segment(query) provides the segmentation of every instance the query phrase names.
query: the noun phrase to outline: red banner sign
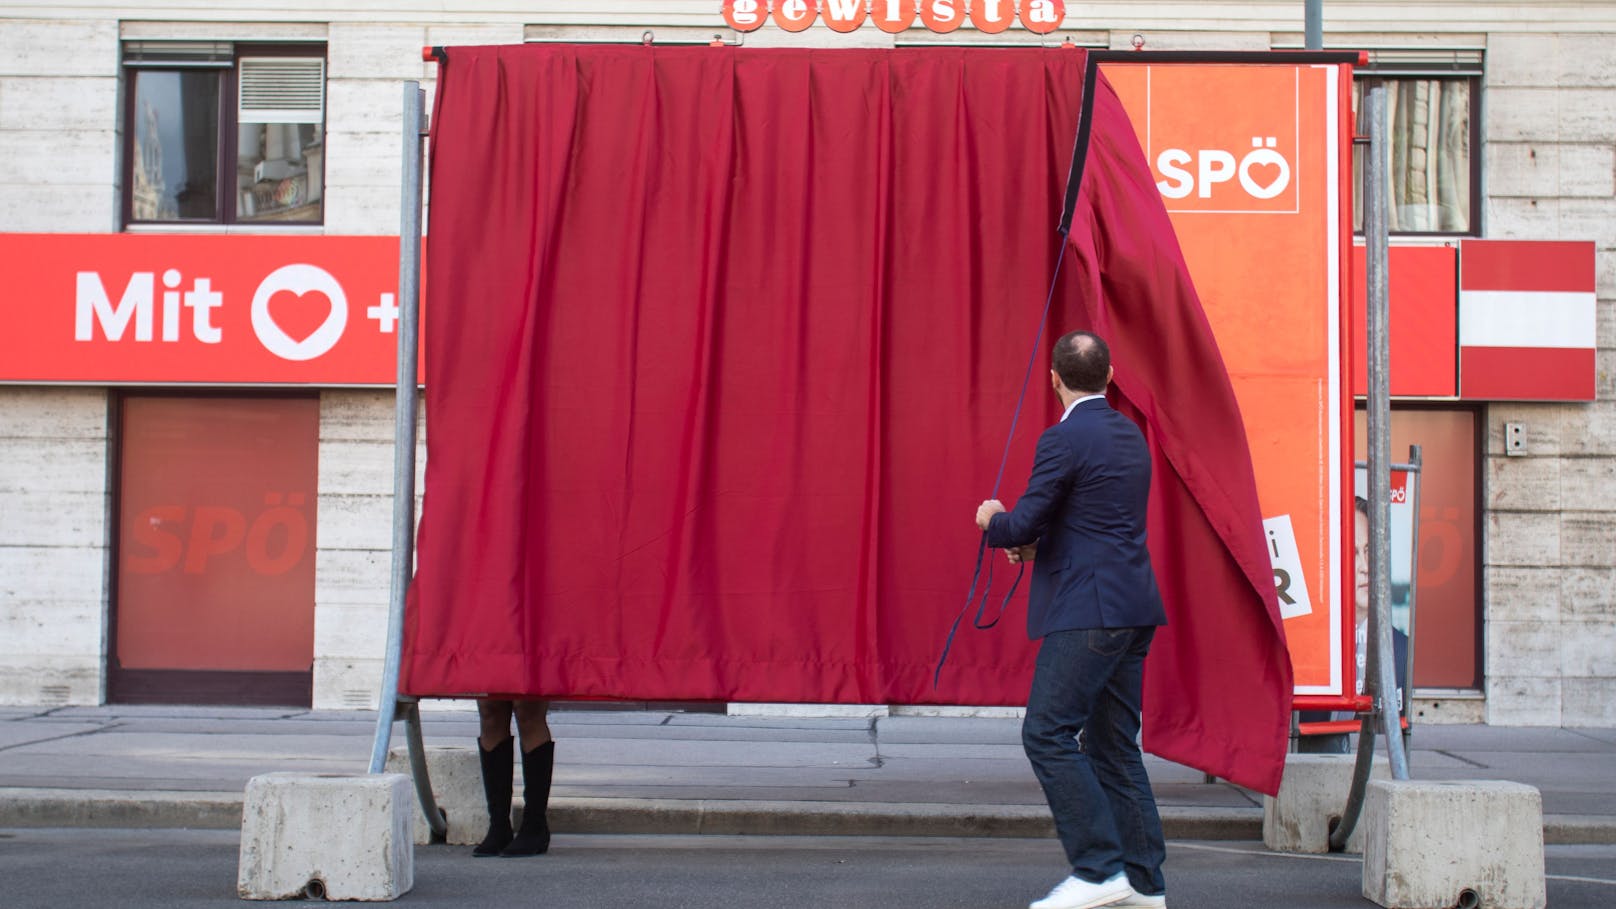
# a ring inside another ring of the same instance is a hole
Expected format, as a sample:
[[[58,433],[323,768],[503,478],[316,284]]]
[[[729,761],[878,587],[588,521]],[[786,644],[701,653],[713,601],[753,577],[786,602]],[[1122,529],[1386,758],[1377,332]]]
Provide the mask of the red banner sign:
[[[398,240],[394,237],[0,234],[0,260],[20,263],[4,301],[7,330],[0,334],[0,382],[123,384],[140,383],[363,385],[393,384],[396,371]]]

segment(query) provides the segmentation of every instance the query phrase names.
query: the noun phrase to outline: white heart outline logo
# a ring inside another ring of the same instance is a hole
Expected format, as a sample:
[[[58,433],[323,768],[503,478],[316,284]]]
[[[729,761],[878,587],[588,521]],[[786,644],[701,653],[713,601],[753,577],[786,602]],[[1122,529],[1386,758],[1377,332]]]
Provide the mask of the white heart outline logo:
[[[316,358],[326,353],[340,340],[347,322],[348,307],[344,291],[334,277],[318,266],[300,263],[283,266],[270,273],[259,285],[251,304],[251,320],[254,332],[265,349],[280,358],[292,361],[304,361]],[[286,290],[300,296],[313,290],[325,294],[331,309],[324,322],[306,338],[300,341],[294,339],[283,330],[269,312],[269,302],[273,295]]]
[[[1290,181],[1290,170],[1288,162],[1281,154],[1270,147],[1255,148],[1241,160],[1238,171],[1238,177],[1242,187],[1254,198],[1264,200],[1274,198],[1286,189]],[[1250,174],[1251,167],[1264,166],[1277,166],[1279,172],[1267,186],[1255,183]]]

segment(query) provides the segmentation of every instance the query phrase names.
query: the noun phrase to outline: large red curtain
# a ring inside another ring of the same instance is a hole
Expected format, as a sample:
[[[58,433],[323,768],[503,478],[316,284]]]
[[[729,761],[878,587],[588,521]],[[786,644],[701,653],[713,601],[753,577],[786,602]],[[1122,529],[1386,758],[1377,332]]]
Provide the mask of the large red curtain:
[[[1061,242],[1055,232],[1084,88],[1085,55],[1073,49],[798,50],[538,45],[449,49],[433,119],[426,339],[428,466],[401,686],[406,693],[809,702],[1022,704],[1034,649],[1021,632],[1022,609],[995,632],[962,632],[935,689],[931,670],[969,582],[979,536],[970,515],[991,489]],[[1158,456],[1151,543],[1171,615],[1148,665],[1146,747],[1175,759],[1272,791],[1283,759],[1291,683],[1238,409],[1127,117],[1101,79],[1095,86],[1093,137],[1063,276],[1000,494],[1014,501],[1040,430],[1059,415],[1047,383],[1047,342],[1064,329],[1095,327],[1117,351],[1117,404],[1141,422]]]

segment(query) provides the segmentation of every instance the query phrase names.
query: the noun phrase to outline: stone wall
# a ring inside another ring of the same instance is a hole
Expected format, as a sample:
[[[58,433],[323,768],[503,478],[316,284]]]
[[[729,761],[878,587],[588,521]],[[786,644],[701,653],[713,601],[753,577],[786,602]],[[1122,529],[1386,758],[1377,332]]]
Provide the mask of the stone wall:
[[[1553,35],[1496,33],[1488,36],[1484,101],[1486,236],[1493,238],[1594,240],[1598,248],[1597,401],[1587,404],[1494,404],[1486,411],[1485,530],[1485,665],[1488,722],[1502,724],[1616,726],[1616,147],[1616,34]],[[1526,454],[1506,456],[1503,446],[1504,423],[1525,425]]]
[[[109,585],[108,554],[108,396],[104,389],[34,388],[0,388],[0,704],[53,705],[101,703],[104,693],[104,647]]]
[[[0,160],[7,162],[0,184],[0,229],[9,232],[107,232],[117,229],[117,179],[119,58],[117,22],[110,20],[0,19],[0,45],[8,49],[0,61]]]
[[[313,700],[315,708],[371,708],[377,705],[383,668],[390,594],[394,451],[395,396],[389,391],[333,390],[321,394],[320,461]],[[419,512],[425,456],[424,433],[418,439],[416,458],[416,516]]]

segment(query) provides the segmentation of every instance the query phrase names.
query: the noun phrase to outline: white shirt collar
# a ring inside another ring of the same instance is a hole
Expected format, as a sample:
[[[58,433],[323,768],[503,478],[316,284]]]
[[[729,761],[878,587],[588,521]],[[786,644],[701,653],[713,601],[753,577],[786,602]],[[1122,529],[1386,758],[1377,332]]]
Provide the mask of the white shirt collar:
[[[1062,415],[1060,422],[1064,422],[1071,412],[1077,405],[1089,400],[1096,399],[1104,399],[1105,394],[1091,394],[1076,399],[1070,404],[1066,408]]]

